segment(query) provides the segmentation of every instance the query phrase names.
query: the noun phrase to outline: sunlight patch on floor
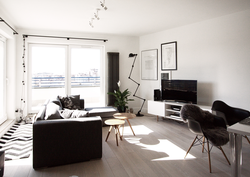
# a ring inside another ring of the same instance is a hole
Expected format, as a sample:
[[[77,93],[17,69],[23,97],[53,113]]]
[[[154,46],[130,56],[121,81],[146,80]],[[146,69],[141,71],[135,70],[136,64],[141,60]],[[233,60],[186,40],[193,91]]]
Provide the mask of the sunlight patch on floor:
[[[152,161],[156,161],[173,160],[183,160],[186,154],[186,150],[184,150],[179,147],[173,143],[168,140],[164,139],[158,139],[156,140],[160,142],[159,143],[151,145],[149,144],[145,144],[141,142],[142,138],[134,137],[124,137],[124,139],[128,142],[142,147],[142,149],[149,150],[157,152],[165,153],[166,155],[165,157],[154,159],[152,159]],[[148,135],[154,131],[151,130],[143,125],[139,125],[137,126],[133,126],[133,129],[136,135]],[[132,135],[132,132],[129,126],[126,126],[124,129],[124,136],[128,135]],[[192,155],[190,154],[189,153],[185,159],[192,159],[196,158]]]
[[[132,125],[133,130],[136,136],[137,135],[148,135],[153,132],[152,130],[143,125],[136,125],[134,126]],[[132,131],[130,127],[131,126],[125,126],[124,129],[123,135],[125,136],[130,135],[128,136],[133,135]],[[123,130],[123,127],[121,127],[120,130],[121,134]]]

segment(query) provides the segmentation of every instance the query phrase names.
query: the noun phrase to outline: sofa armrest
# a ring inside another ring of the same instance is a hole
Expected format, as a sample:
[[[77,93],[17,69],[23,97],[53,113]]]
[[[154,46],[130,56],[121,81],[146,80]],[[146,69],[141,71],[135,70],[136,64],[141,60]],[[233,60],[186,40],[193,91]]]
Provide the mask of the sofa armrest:
[[[102,119],[98,116],[96,117],[81,118],[71,119],[51,120],[47,121],[38,121],[33,124],[33,168],[35,169],[43,167],[48,167],[80,162],[102,157]]]

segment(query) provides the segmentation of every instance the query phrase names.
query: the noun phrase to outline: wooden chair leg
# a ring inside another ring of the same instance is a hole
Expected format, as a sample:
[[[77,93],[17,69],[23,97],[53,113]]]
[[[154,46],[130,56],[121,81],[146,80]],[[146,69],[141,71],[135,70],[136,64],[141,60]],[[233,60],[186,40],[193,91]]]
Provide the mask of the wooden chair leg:
[[[246,138],[249,144],[250,144],[250,141],[246,135],[244,137]]]
[[[203,137],[202,150],[202,154],[204,151],[205,139],[204,135]]]
[[[225,153],[224,152],[224,151],[221,146],[217,147],[221,150],[229,165],[231,165],[230,162],[227,157]]]
[[[211,163],[210,154],[209,143],[207,139],[207,150],[208,154],[209,166],[210,173],[212,173],[211,168]]]
[[[198,137],[196,136],[188,150],[184,158],[185,159],[191,149],[195,142]]]

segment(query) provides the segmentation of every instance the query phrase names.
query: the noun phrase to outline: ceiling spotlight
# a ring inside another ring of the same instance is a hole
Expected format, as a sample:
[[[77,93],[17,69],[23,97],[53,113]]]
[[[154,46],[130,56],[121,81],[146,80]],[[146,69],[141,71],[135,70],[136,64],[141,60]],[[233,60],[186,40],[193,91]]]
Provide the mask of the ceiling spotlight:
[[[93,22],[94,18],[92,18],[90,22],[89,20],[89,24],[93,29],[94,25],[93,27]]]
[[[102,1],[104,2],[100,1],[101,5],[102,6],[104,10],[105,10],[109,9],[105,6],[105,0]]]
[[[94,16],[98,21],[100,19],[98,15],[98,12],[100,9],[96,9],[97,12],[95,14],[94,12]]]

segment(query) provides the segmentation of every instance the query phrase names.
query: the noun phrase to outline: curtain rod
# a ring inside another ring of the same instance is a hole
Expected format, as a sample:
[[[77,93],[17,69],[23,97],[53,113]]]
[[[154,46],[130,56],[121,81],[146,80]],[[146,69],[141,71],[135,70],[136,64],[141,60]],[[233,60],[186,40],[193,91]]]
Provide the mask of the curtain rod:
[[[8,27],[12,29],[13,33],[13,35],[18,34],[15,30],[15,29],[10,26],[7,22],[0,17],[0,22],[4,22]]]
[[[33,37],[37,37],[52,38],[61,38],[69,40],[71,39],[84,40],[90,40],[101,41],[106,42],[109,40],[105,39],[101,39],[87,38],[83,38],[69,37],[55,36],[50,36],[36,35],[28,35],[24,34],[23,37],[25,38],[26,37],[27,39],[28,36]]]

